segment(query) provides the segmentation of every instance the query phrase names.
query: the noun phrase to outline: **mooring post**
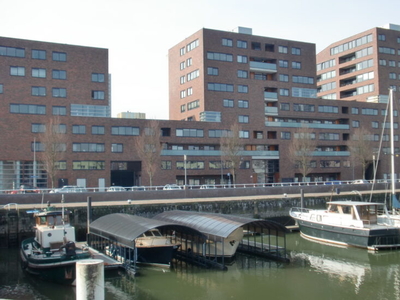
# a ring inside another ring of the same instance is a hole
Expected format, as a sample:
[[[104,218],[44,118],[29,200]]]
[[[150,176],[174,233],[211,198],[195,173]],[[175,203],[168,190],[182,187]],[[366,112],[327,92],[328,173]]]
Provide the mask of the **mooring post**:
[[[99,259],[89,259],[87,260],[83,260],[76,263],[76,300],[105,300],[104,285],[104,262]]]

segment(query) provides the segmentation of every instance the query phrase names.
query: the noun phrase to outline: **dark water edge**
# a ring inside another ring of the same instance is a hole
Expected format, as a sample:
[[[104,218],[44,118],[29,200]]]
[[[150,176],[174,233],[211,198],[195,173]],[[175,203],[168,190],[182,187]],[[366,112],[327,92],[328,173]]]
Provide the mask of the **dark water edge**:
[[[155,268],[140,268],[138,277],[132,278],[120,272],[107,273],[105,281],[105,299],[116,300],[132,299],[137,300],[174,300],[179,299],[186,300],[265,299],[305,299],[309,300],[332,299],[400,299],[400,250],[373,253],[360,249],[347,249],[317,244],[300,238],[298,232],[287,235],[287,248],[292,262],[286,264],[250,256],[238,255],[226,272],[199,268],[181,263],[176,263],[172,269],[166,270]],[[0,249],[0,299],[55,299],[65,300],[76,299],[75,288],[45,282],[24,273],[20,267],[18,249]]]

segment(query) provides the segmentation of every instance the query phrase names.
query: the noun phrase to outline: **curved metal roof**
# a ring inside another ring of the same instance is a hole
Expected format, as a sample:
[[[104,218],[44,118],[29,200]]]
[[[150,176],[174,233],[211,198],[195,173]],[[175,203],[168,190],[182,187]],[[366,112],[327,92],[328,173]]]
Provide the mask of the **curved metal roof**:
[[[194,212],[190,211],[172,210],[174,211],[166,211],[153,217],[155,219],[167,222],[171,222],[183,225],[188,226],[201,232],[207,234],[226,238],[235,230],[246,225],[253,225],[256,232],[263,232],[264,229],[271,230],[275,230],[277,235],[283,235],[288,231],[285,226],[273,221],[249,218],[237,216],[207,213]]]
[[[103,216],[89,224],[90,232],[132,247],[134,246],[134,240],[140,236],[143,233],[151,229],[166,227],[175,231],[198,236],[202,239],[206,237],[200,232],[194,229],[184,225],[155,219],[151,219],[129,214],[117,213]]]

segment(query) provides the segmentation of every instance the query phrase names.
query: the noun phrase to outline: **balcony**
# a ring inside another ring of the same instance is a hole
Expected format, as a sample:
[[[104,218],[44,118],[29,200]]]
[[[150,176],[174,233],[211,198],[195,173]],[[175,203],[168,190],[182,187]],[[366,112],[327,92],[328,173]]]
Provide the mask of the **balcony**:
[[[278,101],[278,93],[276,92],[264,92],[264,100],[267,101],[274,101],[272,102]]]
[[[209,156],[220,157],[221,155],[221,151],[217,150],[162,150],[161,152],[161,156],[181,156],[183,157],[184,155],[191,156]],[[256,156],[256,158],[263,157],[271,159],[278,159],[279,157],[279,151],[250,151],[244,150],[240,152],[240,156],[249,156],[253,157],[253,160]]]
[[[322,157],[320,156],[327,157],[331,156],[336,157],[346,157],[350,156],[350,152],[348,151],[314,151],[312,154],[312,156],[317,156]]]
[[[277,71],[277,65],[272,63],[267,63],[254,61],[250,61],[250,70],[252,71],[266,73],[276,73]]]
[[[278,115],[278,108],[276,107],[272,107],[266,106],[265,109],[265,115],[274,115],[274,116]]]
[[[308,128],[321,129],[333,129],[346,130],[350,129],[348,124],[332,124],[308,123],[306,124]],[[305,123],[295,122],[274,122],[268,121],[264,123],[266,127],[271,127],[292,128],[299,128],[304,127]]]

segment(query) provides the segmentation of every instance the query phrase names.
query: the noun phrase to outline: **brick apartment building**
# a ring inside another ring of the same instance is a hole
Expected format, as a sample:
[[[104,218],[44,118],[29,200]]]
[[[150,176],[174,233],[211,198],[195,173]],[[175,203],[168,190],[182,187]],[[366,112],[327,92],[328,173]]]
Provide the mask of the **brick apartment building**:
[[[345,100],[317,99],[317,90],[323,98],[321,85],[326,76],[315,72],[315,64],[329,59],[320,60],[313,44],[252,35],[251,28],[239,28],[237,32],[230,32],[202,29],[170,49],[169,54],[170,120],[158,120],[161,134],[160,141],[162,148],[157,172],[153,179],[153,185],[172,183],[184,184],[186,172],[187,183],[192,185],[225,183],[233,180],[227,163],[222,161],[219,138],[230,131],[232,123],[239,124],[243,149],[240,153],[240,166],[236,171],[236,183],[294,181],[303,179],[300,171],[290,159],[289,147],[300,135],[302,128],[307,127],[310,135],[316,144],[307,181],[348,180],[364,177],[361,166],[353,162],[348,143],[356,129],[370,123],[371,136],[375,143],[371,150],[371,159],[364,173],[367,178],[372,178],[372,156],[376,151],[386,108],[386,100],[368,102],[349,97]],[[110,118],[110,77],[108,73],[108,50],[95,48],[0,37],[0,141],[2,148],[0,155],[0,190],[16,188],[21,184],[32,184],[42,187],[50,187],[49,179],[41,161],[44,150],[43,135],[48,129],[50,120],[56,120],[56,128],[64,137],[60,150],[64,155],[59,162],[55,185],[76,184],[91,187],[149,185],[150,180],[142,161],[135,150],[135,139],[150,126],[149,120]],[[378,178],[388,178],[388,155],[379,157]],[[400,31],[390,30],[392,39]],[[369,92],[369,97],[382,95]],[[363,72],[376,72],[372,68]],[[362,50],[362,45],[352,50]],[[387,140],[383,146],[387,150]],[[328,60],[341,60],[337,57]]]

